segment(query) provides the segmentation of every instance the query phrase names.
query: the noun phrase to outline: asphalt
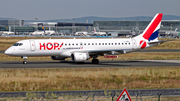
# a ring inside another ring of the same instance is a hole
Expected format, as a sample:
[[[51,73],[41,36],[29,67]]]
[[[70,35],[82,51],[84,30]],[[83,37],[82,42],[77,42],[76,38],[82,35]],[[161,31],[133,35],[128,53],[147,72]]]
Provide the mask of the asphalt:
[[[4,50],[0,50],[0,53],[4,53],[5,51]]]
[[[136,68],[137,67],[153,67],[166,66],[164,67],[171,66],[176,66],[180,67],[180,60],[173,60],[175,61],[169,60],[159,60],[147,60],[131,61],[120,61],[114,60],[116,61],[110,60],[112,61],[100,61],[100,63],[98,64],[92,64],[91,61],[88,61],[84,63],[76,63],[69,61],[60,61],[62,62],[56,61],[27,61],[27,64],[22,64],[22,61],[16,61],[12,62],[10,61],[0,62],[0,68],[96,68],[98,67],[107,68],[118,67],[116,68],[132,67]]]
[[[87,61],[84,63],[74,63],[71,61],[60,61],[62,62],[56,61],[27,61],[27,63],[26,65],[22,64],[22,61],[13,61],[15,62],[10,61],[0,62],[0,68],[81,68],[90,67],[88,68],[102,67],[106,68],[107,67],[116,67],[120,68],[125,67],[144,67],[161,66],[180,66],[180,61],[178,60],[174,61],[168,60],[163,60],[153,61],[141,60],[139,61],[100,61],[100,63],[98,64],[92,64],[91,61]],[[147,49],[138,51],[136,52],[180,52],[180,49]],[[0,51],[0,53],[4,53],[4,51]]]

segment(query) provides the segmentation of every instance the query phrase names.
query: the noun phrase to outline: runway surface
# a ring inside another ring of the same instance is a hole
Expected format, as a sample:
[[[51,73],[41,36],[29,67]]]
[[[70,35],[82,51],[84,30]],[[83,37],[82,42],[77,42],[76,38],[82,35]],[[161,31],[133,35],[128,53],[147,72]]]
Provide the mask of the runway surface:
[[[88,61],[84,63],[74,63],[71,61],[60,61],[62,62],[56,61],[27,61],[27,63],[26,65],[22,64],[22,61],[10,62],[8,61],[4,62],[0,62],[0,68],[83,68],[90,67],[88,68],[103,67],[136,67],[144,67],[161,66],[180,66],[180,60],[175,61],[167,60],[149,61],[143,61],[145,60],[137,61],[101,61],[101,59],[99,64],[92,64],[91,61]],[[136,52],[180,52],[180,49],[147,49],[138,51]],[[4,53],[4,51],[0,51],[0,53]]]
[[[117,61],[110,60],[112,61],[100,61],[100,63],[98,64],[92,64],[91,61],[88,61],[84,63],[76,63],[69,61],[60,61],[62,62],[56,61],[27,61],[27,64],[22,64],[22,61],[12,62],[0,62],[0,68],[88,68],[105,67],[103,68],[116,67],[120,68],[127,67],[149,67],[166,66],[164,67],[171,66],[179,66],[180,68],[180,60],[164,60],[166,61],[160,60],[153,60],[155,61],[150,60],[128,61]]]

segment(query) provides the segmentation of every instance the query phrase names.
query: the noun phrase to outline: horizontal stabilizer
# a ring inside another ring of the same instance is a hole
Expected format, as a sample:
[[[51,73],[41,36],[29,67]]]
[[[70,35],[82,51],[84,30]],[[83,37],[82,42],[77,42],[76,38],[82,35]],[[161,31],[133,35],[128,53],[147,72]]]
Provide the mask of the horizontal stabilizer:
[[[148,42],[148,44],[161,44],[165,42],[172,41],[176,41],[174,40],[157,40],[159,41]]]

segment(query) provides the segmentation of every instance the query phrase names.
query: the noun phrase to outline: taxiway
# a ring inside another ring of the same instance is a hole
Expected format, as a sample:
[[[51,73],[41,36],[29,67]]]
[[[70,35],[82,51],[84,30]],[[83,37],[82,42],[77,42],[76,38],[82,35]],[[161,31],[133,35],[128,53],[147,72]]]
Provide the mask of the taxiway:
[[[99,64],[92,64],[91,61],[88,61],[84,63],[76,63],[69,61],[60,61],[62,62],[56,61],[28,61],[27,64],[22,64],[22,61],[17,61],[11,62],[13,61],[0,62],[0,68],[95,68],[100,67],[107,68],[116,67],[120,68],[129,67],[153,67],[166,66],[164,67],[171,66],[179,66],[180,68],[180,60],[144,60],[128,61],[123,60],[125,61],[109,60],[111,61],[100,61]]]

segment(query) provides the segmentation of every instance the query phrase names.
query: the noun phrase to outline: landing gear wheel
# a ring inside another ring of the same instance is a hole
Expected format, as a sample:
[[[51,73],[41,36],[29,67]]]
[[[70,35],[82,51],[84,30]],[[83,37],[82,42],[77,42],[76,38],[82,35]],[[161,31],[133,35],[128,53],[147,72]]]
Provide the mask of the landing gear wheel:
[[[23,64],[26,64],[28,62],[24,61],[23,60]]]
[[[23,64],[24,64],[28,63],[26,62],[27,58],[27,56],[21,56],[23,57],[20,57],[24,59]]]
[[[99,60],[97,59],[93,59],[92,62],[94,64],[98,64],[99,62]]]

